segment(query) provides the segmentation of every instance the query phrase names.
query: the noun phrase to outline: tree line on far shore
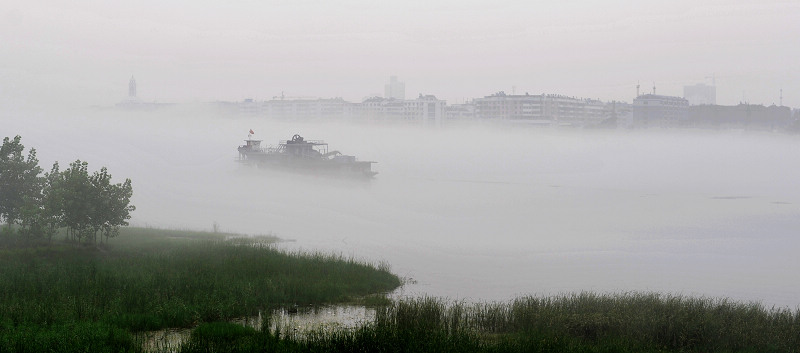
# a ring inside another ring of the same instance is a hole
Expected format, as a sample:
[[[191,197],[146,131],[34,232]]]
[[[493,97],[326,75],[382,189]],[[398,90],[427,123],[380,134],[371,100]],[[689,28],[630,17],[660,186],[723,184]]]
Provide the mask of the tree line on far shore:
[[[136,209],[130,202],[132,187],[130,179],[125,179],[124,183],[111,184],[111,176],[105,167],[90,174],[87,162],[79,160],[70,163],[68,169],[60,170],[58,162],[54,163],[50,171],[43,174],[37,158],[35,149],[31,148],[25,157],[20,135],[11,139],[5,136],[0,152],[0,222],[6,223],[1,232],[7,236],[16,235],[25,239],[41,239],[50,240],[61,229],[65,229],[68,239],[80,242],[95,242],[117,236],[120,226],[128,225],[129,214]]]

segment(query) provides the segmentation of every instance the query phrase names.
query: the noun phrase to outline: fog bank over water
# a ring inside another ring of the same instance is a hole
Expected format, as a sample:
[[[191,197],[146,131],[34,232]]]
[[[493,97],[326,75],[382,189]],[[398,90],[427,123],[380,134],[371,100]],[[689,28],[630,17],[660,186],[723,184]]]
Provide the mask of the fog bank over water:
[[[400,295],[429,295],[472,300],[506,300],[518,295],[590,290],[602,292],[640,290],[727,297],[792,307],[800,305],[800,284],[796,280],[800,248],[800,189],[796,188],[800,167],[800,140],[795,136],[751,132],[675,130],[599,131],[503,128],[484,126],[431,130],[417,128],[335,123],[302,123],[203,116],[188,112],[124,113],[110,110],[68,115],[4,113],[2,136],[22,135],[25,147],[35,147],[45,171],[58,159],[63,168],[76,159],[87,160],[92,171],[106,165],[117,183],[131,177],[134,189],[132,225],[210,230],[215,221],[224,232],[269,233],[297,241],[283,245],[290,249],[321,250],[390,264],[394,272],[416,280],[401,290]],[[236,162],[237,150],[251,128],[268,145],[296,134],[330,143],[330,149],[379,162],[372,168],[379,172],[374,181],[366,182],[285,173],[248,167]]]

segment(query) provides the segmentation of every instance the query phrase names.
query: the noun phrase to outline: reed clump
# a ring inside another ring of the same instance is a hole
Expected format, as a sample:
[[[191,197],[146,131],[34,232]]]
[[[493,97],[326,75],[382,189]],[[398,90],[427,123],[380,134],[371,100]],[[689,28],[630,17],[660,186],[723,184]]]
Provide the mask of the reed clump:
[[[288,305],[303,305],[339,302],[393,289],[400,285],[399,279],[387,271],[379,269],[374,265],[333,255],[313,254],[292,254],[278,250],[259,239],[250,246],[245,246],[240,238],[234,243],[226,242],[224,234],[135,228],[126,228],[111,244],[100,247],[55,241],[51,244],[25,244],[0,241],[0,328],[0,351],[19,351],[18,345],[37,346],[36,342],[55,342],[47,335],[73,330],[76,336],[84,323],[94,323],[114,332],[129,336],[131,332],[177,327],[191,327],[204,322],[224,321]]]
[[[302,336],[266,330],[254,331],[248,336],[225,341],[224,352],[456,352],[800,352],[800,312],[786,309],[766,309],[756,303],[740,303],[729,300],[646,293],[597,294],[588,292],[548,297],[522,297],[507,303],[475,303],[449,302],[433,298],[404,299],[378,309],[373,322],[351,330],[318,330]],[[200,352],[209,347],[194,339],[182,352]],[[259,347],[252,342],[270,342]]]

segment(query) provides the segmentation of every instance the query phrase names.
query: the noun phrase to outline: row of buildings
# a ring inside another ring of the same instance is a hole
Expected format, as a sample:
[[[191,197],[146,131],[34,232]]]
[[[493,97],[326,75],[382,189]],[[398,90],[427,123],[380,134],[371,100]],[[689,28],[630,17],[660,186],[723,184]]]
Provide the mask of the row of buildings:
[[[449,104],[433,95],[419,94],[417,98],[405,99],[405,84],[393,76],[385,86],[385,95],[365,98],[360,102],[350,102],[340,98],[318,98],[277,96],[263,101],[248,99],[238,102],[216,102],[216,106],[226,113],[289,120],[349,120],[394,123],[428,126],[440,126],[462,122],[485,121],[512,124],[548,126],[603,127],[645,128],[654,127],[689,127],[779,129],[798,125],[792,111],[789,107],[742,104],[732,106],[716,105],[716,87],[702,84],[684,87],[684,97],[656,95],[654,86],[652,94],[637,94],[632,103],[622,102],[605,102],[593,99],[579,98],[556,94],[509,94],[499,92],[460,104]],[[129,86],[129,98],[117,106],[128,109],[142,106],[136,97],[136,82],[132,77]]]
[[[248,99],[241,102],[221,102],[216,104],[228,113],[288,120],[346,120],[393,123],[428,126],[439,126],[464,122],[479,121],[525,125],[552,126],[644,128],[659,127],[695,127],[777,129],[784,128],[794,123],[793,111],[788,107],[772,105],[768,106],[742,103],[734,106],[725,106],[713,104],[691,105],[686,98],[652,94],[641,94],[630,102],[608,102],[553,94],[525,95],[509,95],[503,91],[462,104],[450,104],[432,95],[421,95],[413,99],[401,99],[381,97],[369,97],[358,103],[350,102],[340,98],[278,98],[262,101]]]
[[[627,126],[635,128],[660,127],[690,127],[713,128],[737,128],[767,130],[790,129],[795,129],[800,115],[788,107],[773,105],[768,106],[742,103],[731,106],[708,104],[691,105],[686,98],[650,94],[637,96],[633,101],[631,119]]]
[[[467,103],[450,105],[433,95],[420,95],[413,99],[400,99],[392,97],[369,97],[358,103],[348,102],[341,98],[305,98],[275,97],[269,100],[259,101],[248,99],[241,102],[222,102],[218,103],[222,108],[245,115],[284,119],[335,119],[395,122],[433,126],[439,126],[449,123],[477,120],[503,121],[526,124],[551,125],[549,124],[584,126],[599,124],[613,115],[613,105],[596,100],[577,98],[553,94],[529,95],[508,95],[503,92],[499,92],[482,98],[476,98]],[[621,111],[628,105],[620,104]]]
[[[420,95],[416,99],[402,99],[378,97],[370,97],[359,103],[348,102],[341,98],[297,98],[277,97],[270,100],[258,101],[247,99],[241,102],[217,102],[218,106],[228,112],[234,112],[240,115],[259,116],[277,119],[294,120],[316,119],[321,120],[356,120],[418,124],[429,126],[442,126],[446,120],[446,101],[439,99],[432,95]]]

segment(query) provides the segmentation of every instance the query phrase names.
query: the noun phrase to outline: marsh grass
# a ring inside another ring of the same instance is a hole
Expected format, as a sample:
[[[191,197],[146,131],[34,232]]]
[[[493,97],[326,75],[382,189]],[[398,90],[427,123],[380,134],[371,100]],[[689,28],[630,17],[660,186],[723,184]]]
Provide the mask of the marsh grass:
[[[126,333],[172,327],[191,327],[200,323],[228,320],[283,306],[317,304],[344,301],[374,293],[390,291],[401,284],[397,277],[370,264],[339,256],[314,253],[287,253],[273,248],[260,239],[254,240],[253,246],[242,246],[246,241],[239,239],[234,243],[224,241],[229,234],[133,228],[125,228],[119,237],[102,246],[87,246],[55,241],[51,244],[22,244],[18,242],[0,241],[0,328],[0,351],[18,351],[10,348],[24,342],[28,345],[37,346],[36,342],[52,342],[48,332],[79,330],[83,323],[95,323],[115,332]]]
[[[102,323],[80,322],[76,323],[53,325],[45,327],[35,326],[4,327],[0,334],[0,351],[7,352],[29,352],[33,353],[46,352],[137,352],[141,351],[141,344],[125,330]]]
[[[718,299],[647,293],[594,294],[580,293],[546,297],[522,297],[506,303],[466,303],[424,298],[390,301],[377,294],[400,286],[400,279],[389,273],[387,264],[370,264],[341,256],[312,253],[288,253],[277,250],[263,239],[235,238],[223,233],[127,228],[120,237],[98,247],[58,242],[26,242],[0,237],[0,352],[82,351],[103,352],[138,352],[143,346],[131,332],[172,327],[195,327],[188,341],[181,345],[180,352],[643,352],[800,352],[800,311]],[[284,328],[271,331],[268,317],[257,330],[228,322],[234,318],[254,315],[281,307],[293,307],[332,302],[354,302],[377,307],[374,321],[353,329],[322,329],[299,335]]]
[[[215,345],[214,352],[241,352],[453,352],[800,352],[800,312],[783,309],[766,309],[756,303],[739,303],[728,300],[642,293],[607,294],[579,293],[552,297],[523,297],[507,303],[489,303],[469,304],[426,298],[400,300],[378,309],[374,322],[349,330],[315,330],[301,337],[284,332],[256,331],[234,339],[228,334],[225,346]],[[194,339],[181,352],[200,352],[209,347]],[[253,342],[273,342],[268,346],[257,346]]]
[[[525,347],[523,351],[555,348],[581,351],[590,348],[613,347],[622,351],[660,351],[735,352],[743,351],[764,352],[795,352],[800,350],[800,312],[786,309],[766,309],[758,303],[739,303],[730,300],[641,293],[605,294],[580,293],[553,297],[523,297],[509,303],[479,304],[450,303],[428,298],[398,302],[379,311],[376,317],[376,329],[393,328],[402,332],[438,331],[450,337],[476,335],[481,338],[479,347],[489,349],[496,344],[507,348],[516,346]]]

